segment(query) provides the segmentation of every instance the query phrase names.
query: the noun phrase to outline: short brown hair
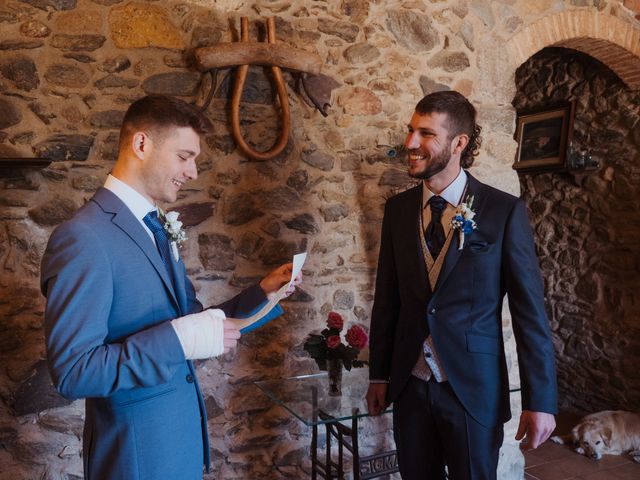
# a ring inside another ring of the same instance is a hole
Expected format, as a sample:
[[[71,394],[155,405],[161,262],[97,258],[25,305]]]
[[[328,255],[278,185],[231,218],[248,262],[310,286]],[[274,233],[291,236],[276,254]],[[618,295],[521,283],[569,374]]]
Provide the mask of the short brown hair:
[[[125,114],[120,133],[120,145],[133,132],[139,130],[161,130],[172,127],[190,127],[197,133],[201,135],[211,133],[213,129],[210,120],[195,106],[173,97],[161,95],[150,95],[141,98],[132,103]]]
[[[422,98],[415,107],[415,111],[420,115],[425,115],[434,112],[443,113],[447,114],[447,125],[450,139],[457,135],[466,134],[469,138],[469,142],[465,148],[461,155],[461,166],[466,169],[473,164],[474,158],[478,155],[482,140],[480,136],[481,128],[476,122],[476,109],[463,95],[456,91],[441,91],[434,92]]]

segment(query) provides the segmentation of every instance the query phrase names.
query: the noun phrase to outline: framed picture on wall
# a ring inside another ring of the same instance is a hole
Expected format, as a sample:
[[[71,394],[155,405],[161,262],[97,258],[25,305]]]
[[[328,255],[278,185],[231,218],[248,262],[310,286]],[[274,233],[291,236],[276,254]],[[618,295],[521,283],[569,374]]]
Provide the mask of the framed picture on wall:
[[[513,168],[519,171],[525,171],[529,172],[555,170],[566,168],[566,159],[567,147],[571,141],[575,106],[573,102],[563,106],[540,112],[518,114],[517,118],[516,139],[518,143],[516,158]]]

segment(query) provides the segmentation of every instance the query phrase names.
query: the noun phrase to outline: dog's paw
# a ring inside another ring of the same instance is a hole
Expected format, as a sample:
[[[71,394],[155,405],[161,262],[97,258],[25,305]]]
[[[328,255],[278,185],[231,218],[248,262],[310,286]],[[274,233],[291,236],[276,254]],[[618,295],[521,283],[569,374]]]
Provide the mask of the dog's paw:
[[[574,449],[575,452],[582,455],[585,455],[585,451],[582,447],[578,447]]]
[[[551,439],[550,440],[555,443],[559,444],[563,444],[565,443],[562,437],[558,436],[553,436],[549,438]]]
[[[629,452],[629,454],[633,460],[637,463],[640,463],[640,450],[635,450],[637,451],[633,451]]]

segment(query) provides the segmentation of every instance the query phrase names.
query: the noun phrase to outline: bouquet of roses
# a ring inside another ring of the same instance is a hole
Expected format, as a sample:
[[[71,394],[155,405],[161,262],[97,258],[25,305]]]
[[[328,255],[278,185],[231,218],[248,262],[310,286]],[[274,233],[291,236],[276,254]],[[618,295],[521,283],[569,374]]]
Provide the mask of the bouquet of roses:
[[[344,321],[341,315],[335,312],[330,312],[327,319],[327,327],[319,334],[310,334],[305,343],[304,348],[316,362],[320,370],[327,370],[327,362],[331,360],[339,360],[348,371],[353,367],[362,367],[369,362],[356,359],[360,352],[366,345],[368,341],[368,336],[364,329],[358,325],[351,326],[347,331],[345,336],[346,346],[342,341],[340,334],[344,326]]]

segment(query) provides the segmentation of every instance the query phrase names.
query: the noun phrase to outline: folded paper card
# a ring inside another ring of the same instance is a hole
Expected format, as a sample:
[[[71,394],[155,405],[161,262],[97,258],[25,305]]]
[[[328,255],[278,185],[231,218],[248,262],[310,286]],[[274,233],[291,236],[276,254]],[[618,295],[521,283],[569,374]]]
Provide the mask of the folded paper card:
[[[240,319],[232,318],[227,318],[235,322],[239,327],[242,334],[249,332],[265,324],[282,314],[282,309],[278,304],[281,300],[287,296],[286,292],[293,283],[295,279],[301,271],[306,259],[307,253],[303,253],[294,255],[293,262],[292,272],[290,281],[284,284],[274,295],[270,295],[269,300],[263,305],[259,307],[249,317]]]

